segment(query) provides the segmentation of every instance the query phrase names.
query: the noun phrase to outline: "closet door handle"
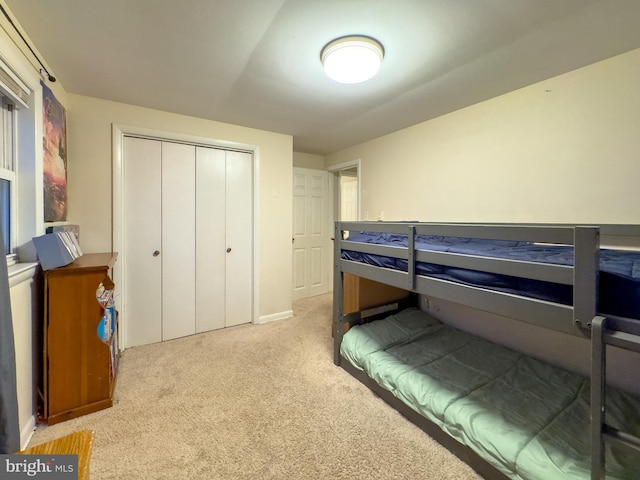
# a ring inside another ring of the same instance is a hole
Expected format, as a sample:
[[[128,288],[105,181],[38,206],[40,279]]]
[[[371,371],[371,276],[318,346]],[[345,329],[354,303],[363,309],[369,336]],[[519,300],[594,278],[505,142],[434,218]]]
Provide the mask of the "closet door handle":
[[[155,257],[159,256],[160,252],[161,251],[157,250],[155,251],[154,251],[152,255]]]
[[[229,253],[233,250],[231,249],[230,247],[226,249],[226,252]]]

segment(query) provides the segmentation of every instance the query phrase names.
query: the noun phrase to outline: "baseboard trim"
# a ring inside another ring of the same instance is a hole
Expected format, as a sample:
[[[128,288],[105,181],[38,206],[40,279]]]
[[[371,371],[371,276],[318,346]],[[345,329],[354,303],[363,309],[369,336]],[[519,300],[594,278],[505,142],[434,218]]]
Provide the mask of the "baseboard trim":
[[[20,435],[20,449],[22,450],[26,449],[34,433],[36,426],[36,417],[32,415],[23,427],[22,427]]]
[[[261,324],[268,323],[273,321],[282,320],[293,316],[293,310],[289,310],[287,311],[281,312],[274,314],[267,315],[259,317],[257,324]]]

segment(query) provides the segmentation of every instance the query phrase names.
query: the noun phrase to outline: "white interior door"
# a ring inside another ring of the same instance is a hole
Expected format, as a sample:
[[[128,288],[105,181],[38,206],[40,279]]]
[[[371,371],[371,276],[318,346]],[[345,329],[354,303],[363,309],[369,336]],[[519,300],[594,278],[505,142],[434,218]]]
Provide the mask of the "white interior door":
[[[340,177],[341,189],[341,206],[340,204],[341,212],[340,219],[343,221],[358,221],[358,186],[357,177],[353,176],[343,175]]]
[[[162,221],[161,212],[161,142],[138,138],[124,137],[123,153],[126,160],[123,164],[123,204],[127,206],[123,220],[124,239],[121,259],[123,266],[123,287],[125,303],[122,307],[126,313],[126,321],[124,325],[124,344],[129,347],[162,341],[162,293],[161,232]]]
[[[196,195],[195,174],[195,146],[166,142],[162,142],[162,245],[160,256],[162,260],[162,340],[168,340],[194,334],[196,330],[195,313],[195,269],[196,265],[195,244],[195,199]]]
[[[332,254],[331,241],[331,228],[330,191],[329,186],[330,174],[324,171],[309,169],[293,168],[293,295],[294,299],[326,293],[330,290],[330,263]]]

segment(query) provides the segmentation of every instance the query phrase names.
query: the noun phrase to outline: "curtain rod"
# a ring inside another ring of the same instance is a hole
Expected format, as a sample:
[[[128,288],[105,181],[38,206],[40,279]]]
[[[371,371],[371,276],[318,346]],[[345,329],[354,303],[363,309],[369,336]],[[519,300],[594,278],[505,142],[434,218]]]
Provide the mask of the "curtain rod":
[[[0,9],[6,18],[22,40],[29,50],[31,52],[42,68],[41,69],[41,73],[43,69],[46,74],[47,78],[51,83],[56,82],[56,78],[50,74],[48,70],[24,37],[6,11],[2,4],[0,4]]]

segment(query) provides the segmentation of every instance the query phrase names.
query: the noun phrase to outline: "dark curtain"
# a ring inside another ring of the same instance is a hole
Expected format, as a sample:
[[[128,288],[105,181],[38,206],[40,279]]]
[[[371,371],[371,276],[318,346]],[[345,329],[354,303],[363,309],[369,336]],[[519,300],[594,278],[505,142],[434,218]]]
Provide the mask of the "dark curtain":
[[[2,255],[0,259],[0,454],[14,453],[20,449],[20,440],[17,398],[15,352],[8,275],[6,262]],[[2,230],[2,226],[0,223],[0,252],[5,252]]]

